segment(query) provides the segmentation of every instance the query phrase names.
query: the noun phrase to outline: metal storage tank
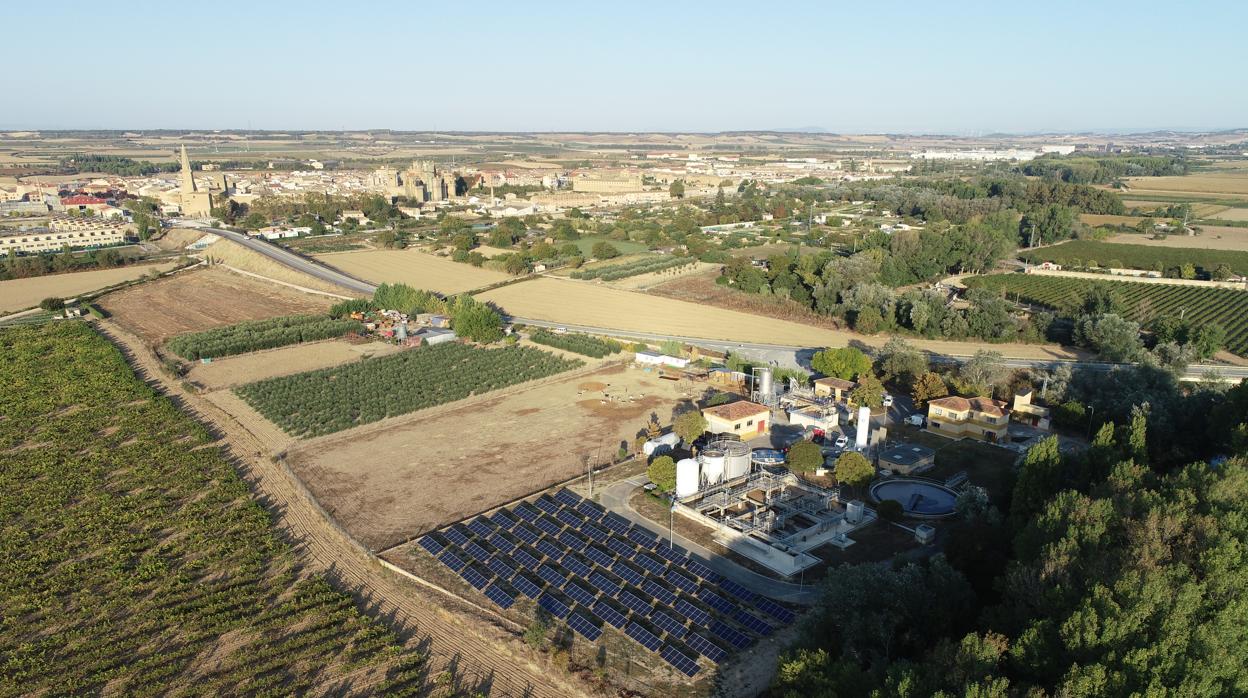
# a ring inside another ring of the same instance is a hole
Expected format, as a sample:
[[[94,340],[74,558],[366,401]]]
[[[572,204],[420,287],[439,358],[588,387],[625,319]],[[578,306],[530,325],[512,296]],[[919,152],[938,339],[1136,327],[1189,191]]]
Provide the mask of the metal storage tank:
[[[676,464],[676,480],[675,495],[679,498],[690,496],[698,491],[700,484],[700,468],[697,460],[690,458],[680,460]]]
[[[864,505],[862,501],[858,500],[852,500],[846,504],[846,520],[851,524],[857,524],[862,522],[864,511]]]
[[[754,388],[758,393],[758,400],[764,404],[770,404],[770,399],[774,392],[772,376],[772,370],[768,367],[757,367],[753,370],[755,382]]]
[[[699,457],[701,464],[701,477],[707,485],[714,485],[720,483],[724,479],[725,461],[725,455],[722,450],[715,450],[713,444],[703,451]]]
[[[649,456],[673,449],[680,443],[680,437],[673,433],[669,433],[652,440],[646,442],[643,446],[643,454]]]
[[[725,455],[724,478],[729,480],[746,476],[751,472],[751,449],[746,443],[732,441],[727,441],[716,444]]]

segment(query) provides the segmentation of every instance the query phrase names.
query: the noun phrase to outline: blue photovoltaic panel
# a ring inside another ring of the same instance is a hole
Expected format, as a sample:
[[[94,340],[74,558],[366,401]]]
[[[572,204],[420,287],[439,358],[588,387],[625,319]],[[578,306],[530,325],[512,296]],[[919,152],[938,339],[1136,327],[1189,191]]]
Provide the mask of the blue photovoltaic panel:
[[[593,609],[594,613],[600,617],[606,622],[616,628],[622,628],[626,623],[626,617],[610,605],[604,600],[600,599],[594,604]]]
[[[737,649],[744,649],[748,647],[752,644],[752,639],[727,625],[721,621],[716,620],[712,624],[710,630],[712,634],[724,640]]]
[[[624,534],[631,528],[631,524],[623,517],[613,512],[609,512],[602,520],[603,525],[609,529],[617,533]]]
[[[490,515],[490,520],[502,529],[510,530],[517,522],[516,518],[504,510],[500,509]]]
[[[538,512],[533,507],[527,503],[522,503],[514,507],[512,511],[517,518],[526,521],[532,521],[538,516]]]
[[[769,635],[773,632],[773,628],[765,622],[742,609],[738,608],[732,614],[732,618],[753,632],[763,635]]]
[[[609,568],[613,561],[613,557],[607,552],[595,546],[589,546],[584,552],[585,556],[594,563],[605,568]]]
[[[505,553],[509,553],[515,549],[515,543],[500,533],[494,533],[485,540],[495,548]]]
[[[467,528],[472,532],[478,536],[485,537],[492,533],[494,529],[488,524],[484,518],[478,517],[467,524]]]
[[[526,549],[518,546],[511,554],[512,558],[521,566],[527,569],[535,569],[540,562],[539,558]]]
[[[651,612],[649,617],[652,623],[657,627],[672,636],[678,638],[682,638],[686,635],[688,631],[680,620],[660,610],[656,609]]]
[[[621,560],[616,560],[610,570],[626,581],[637,586],[641,586],[643,579],[642,575],[634,568],[627,563]]]
[[[511,583],[522,593],[531,598],[537,598],[541,592],[541,586],[535,582],[530,578],[523,574],[516,574]]]
[[[687,600],[682,598],[673,603],[673,608],[695,624],[704,627],[710,623],[711,617],[709,613],[693,604]]]
[[[664,578],[678,588],[688,593],[696,593],[699,587],[695,581],[674,569],[669,569],[665,575]]]
[[[601,631],[596,623],[587,618],[580,610],[572,613],[568,619],[568,625],[575,631],[590,641],[595,641],[601,635]]]
[[[610,533],[601,527],[595,524],[586,522],[581,524],[578,530],[587,537],[595,541],[600,542],[607,540],[610,536]]]
[[[626,628],[625,633],[629,636],[648,649],[652,651],[657,651],[660,647],[662,643],[656,636],[635,622],[630,622]]]
[[[562,619],[568,616],[569,608],[564,603],[547,593],[542,593],[538,599],[538,605],[551,613],[554,617]]]
[[[707,588],[701,588],[696,592],[697,598],[711,607],[718,612],[728,614],[732,612],[736,605]]]
[[[588,581],[593,586],[604,593],[613,597],[619,593],[620,589],[619,585],[608,578],[600,572],[594,571],[589,576]]]
[[[715,663],[720,663],[726,658],[727,652],[707,638],[697,633],[691,633],[686,639],[687,644],[693,649],[709,660]]]
[[[703,579],[712,579],[715,574],[709,567],[698,561],[691,558],[684,560],[683,566],[686,570]]]
[[[567,529],[558,535],[558,540],[569,548],[577,551],[584,550],[588,543],[584,538]]]
[[[468,566],[460,571],[460,575],[472,586],[478,590],[484,589],[488,583],[488,579],[479,571],[473,567]]]
[[[510,579],[515,573],[515,568],[507,561],[500,556],[494,556],[488,561],[487,566],[496,576],[504,580]]]
[[[657,539],[655,535],[644,529],[637,527],[633,527],[628,530],[627,537],[635,543],[644,548],[653,548]]]
[[[665,566],[663,562],[652,555],[639,552],[633,559],[634,562],[648,572],[657,576],[662,576],[665,570]]]
[[[420,546],[433,555],[436,555],[444,550],[446,546],[443,543],[429,535],[426,535],[419,539]]]
[[[464,553],[470,558],[477,561],[484,561],[489,557],[489,553],[487,551],[474,541],[469,541],[463,548]]]
[[[569,581],[564,588],[565,594],[574,601],[586,606],[592,606],[595,600],[595,595],[590,591],[581,585],[574,581]]]
[[[768,599],[760,597],[755,602],[756,607],[774,618],[783,624],[791,623],[795,618],[795,614],[791,611]]]
[[[665,645],[660,652],[660,656],[666,661],[687,676],[692,677],[698,673],[699,668],[695,660],[687,656],[682,652],[670,645]]]
[[[559,521],[568,526],[573,528],[580,527],[584,523],[583,518],[576,513],[568,509],[561,509],[554,515]]]
[[[647,579],[643,581],[642,590],[654,597],[658,601],[664,605],[671,606],[677,599],[676,594],[651,579]]]
[[[640,615],[645,616],[649,614],[650,610],[650,605],[645,601],[635,594],[626,590],[622,590],[616,597],[621,604],[627,608]]]
[[[501,608],[506,609],[510,608],[514,603],[515,599],[512,595],[496,585],[491,584],[484,592],[487,598],[488,598]]]
[[[463,569],[466,563],[452,552],[448,550],[442,553],[438,558],[441,562],[454,571],[458,572]]]
[[[725,579],[720,584],[721,588],[725,591],[747,602],[753,602],[757,597],[757,595],[735,582]]]
[[[535,546],[537,551],[552,559],[559,559],[562,555],[564,551],[560,546],[548,539],[543,538],[537,542]]]
[[[534,524],[539,530],[548,535],[554,537],[558,535],[562,527],[557,521],[551,518],[543,516],[535,520]]]
[[[607,542],[607,546],[618,555],[624,558],[632,558],[637,552],[635,546],[625,540],[618,538],[610,538]]]
[[[587,518],[595,521],[600,519],[605,512],[605,509],[599,505],[589,500],[583,500],[580,504],[576,505],[575,509]]]
[[[591,571],[591,567],[573,553],[569,552],[562,557],[560,564],[572,573],[575,577],[587,578]]]
[[[543,564],[538,567],[537,572],[538,576],[549,584],[553,585],[557,587],[561,587],[567,582],[566,577],[549,564]]]
[[[684,550],[678,546],[674,547],[667,545],[661,544],[654,550],[657,555],[671,562],[683,565],[685,558]]]
[[[458,546],[462,546],[468,542],[469,538],[465,533],[461,526],[455,525],[445,530],[445,534],[448,540]]]
[[[583,498],[567,489],[561,489],[553,495],[555,500],[569,507],[574,507],[580,504],[583,500]]]
[[[540,537],[539,533],[529,526],[525,524],[518,524],[512,532],[518,539],[530,545],[535,544]]]
[[[534,501],[533,504],[537,509],[552,515],[560,509],[559,505],[554,501],[543,496]]]

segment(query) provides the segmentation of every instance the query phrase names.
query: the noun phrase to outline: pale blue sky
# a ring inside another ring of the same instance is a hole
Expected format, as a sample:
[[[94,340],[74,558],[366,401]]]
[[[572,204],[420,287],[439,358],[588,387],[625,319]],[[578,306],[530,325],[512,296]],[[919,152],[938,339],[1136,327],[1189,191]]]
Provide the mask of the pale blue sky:
[[[1215,129],[1248,126],[1248,2],[1065,2],[612,2],[319,2],[163,2],[6,2],[0,17],[0,128],[234,128],[301,129],[715,131],[817,126],[840,132],[966,133],[1174,128]]]

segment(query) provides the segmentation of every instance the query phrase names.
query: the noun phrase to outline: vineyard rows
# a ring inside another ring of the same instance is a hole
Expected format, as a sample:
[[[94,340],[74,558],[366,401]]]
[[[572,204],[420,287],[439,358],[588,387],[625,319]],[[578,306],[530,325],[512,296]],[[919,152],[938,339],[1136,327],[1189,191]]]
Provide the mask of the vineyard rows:
[[[5,521],[0,543],[0,696],[97,694],[150,695],[182,691],[205,695],[365,693],[379,680],[407,691],[425,658],[403,652],[391,630],[357,612],[353,599],[320,578],[297,579],[292,549],[274,535],[269,515],[213,443],[214,437],[135,376],[119,352],[84,323],[58,323],[0,331],[0,445],[0,520]]]
[[[530,347],[511,347],[492,349],[457,343],[448,343],[409,350],[379,358],[252,383],[236,389],[238,395],[276,425],[295,437],[319,436],[446,403],[562,372],[581,365],[580,361],[567,359]]]
[[[1143,323],[1160,316],[1181,317],[1197,326],[1207,323],[1217,323],[1227,331],[1226,349],[1240,355],[1248,355],[1248,292],[1225,288],[1099,280],[1035,275],[1004,274],[966,278],[967,286],[1006,292],[1020,300],[1059,309],[1077,308],[1093,285],[1107,286],[1121,301],[1127,318]]]
[[[1024,251],[1019,258],[1032,263],[1049,261],[1068,266],[1093,266],[1150,270],[1160,266],[1160,271],[1167,272],[1174,271],[1185,264],[1191,264],[1204,274],[1210,274],[1220,265],[1225,264],[1235,273],[1248,275],[1248,252],[1237,251],[1111,243],[1088,240],[1075,240],[1048,247]]]
[[[592,280],[613,281],[633,276],[689,266],[697,263],[696,258],[688,257],[652,256],[625,263],[605,266],[573,272],[570,278],[584,280]]]
[[[169,341],[168,348],[183,358],[190,360],[228,356],[300,343],[340,337],[362,329],[360,323],[349,319],[336,319],[315,315],[293,315],[242,323],[178,336]]]
[[[537,330],[531,334],[530,338],[533,342],[595,358],[602,358],[612,354],[620,352],[623,348],[622,344],[614,340],[602,339],[588,335],[575,333],[569,334],[558,334],[545,330]]]

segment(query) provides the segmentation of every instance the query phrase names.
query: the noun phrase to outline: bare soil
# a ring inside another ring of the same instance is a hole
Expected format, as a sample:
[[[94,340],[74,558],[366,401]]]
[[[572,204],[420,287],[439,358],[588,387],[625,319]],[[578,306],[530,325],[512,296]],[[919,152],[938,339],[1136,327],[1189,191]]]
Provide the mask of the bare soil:
[[[285,347],[213,360],[210,364],[196,363],[186,375],[187,379],[208,390],[216,390],[245,384],[274,377],[294,374],[338,365],[372,356],[382,356],[400,351],[403,347],[383,342],[354,343],[341,340],[330,340]]]
[[[73,298],[81,294],[105,288],[127,281],[137,279],[149,273],[167,271],[174,267],[173,263],[133,265],[109,269],[53,274],[35,277],[0,281],[0,313],[15,311],[36,306],[45,298]]]
[[[149,344],[156,345],[173,336],[247,321],[292,314],[324,312],[336,301],[332,298],[304,293],[237,274],[218,268],[207,268],[183,273],[109,294],[101,299],[99,305],[127,330],[138,335]]]
[[[287,461],[327,510],[357,539],[377,550],[392,547],[417,535],[524,496],[584,472],[588,462],[610,462],[623,442],[631,445],[653,412],[666,422],[676,402],[685,397],[679,384],[658,379],[654,374],[619,364],[568,374],[471,399],[298,444],[287,454]]]
[[[839,331],[844,328],[835,319],[815,312],[793,300],[745,293],[717,285],[713,280],[719,275],[717,269],[709,272],[681,277],[650,288],[648,292],[654,295],[736,311],[761,315]]]

